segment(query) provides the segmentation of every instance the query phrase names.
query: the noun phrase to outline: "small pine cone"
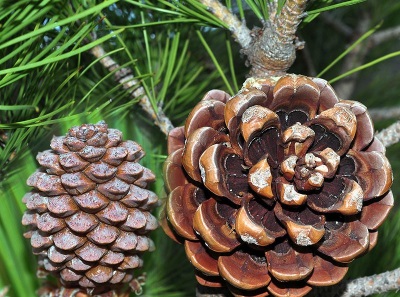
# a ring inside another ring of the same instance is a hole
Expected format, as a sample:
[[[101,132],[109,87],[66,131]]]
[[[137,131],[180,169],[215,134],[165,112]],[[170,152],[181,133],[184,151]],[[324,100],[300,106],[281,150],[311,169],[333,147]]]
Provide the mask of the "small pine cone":
[[[338,283],[346,274],[349,262],[371,249],[377,242],[377,228],[382,224],[393,204],[391,167],[385,155],[385,148],[374,136],[373,125],[364,105],[357,102],[338,99],[333,89],[325,80],[295,75],[287,75],[280,78],[248,79],[240,92],[231,98],[225,92],[217,90],[208,92],[189,115],[184,126],[171,131],[168,141],[169,154],[164,167],[165,185],[169,194],[162,223],[164,229],[169,236],[184,245],[187,256],[196,269],[196,278],[201,285],[212,287],[227,286],[235,296],[304,296],[315,286],[328,286]]]
[[[141,166],[138,162],[145,154],[140,145],[132,141],[122,141],[122,133],[115,129],[109,129],[103,121],[96,124],[87,124],[71,128],[65,137],[52,137],[51,149],[38,154],[37,159],[41,168],[31,175],[26,183],[34,188],[22,198],[28,209],[23,216],[22,223],[30,228],[24,235],[32,241],[33,253],[39,256],[39,267],[38,274],[45,275],[49,273],[57,277],[65,288],[80,289],[83,294],[109,296],[111,291],[118,291],[123,285],[132,281],[134,270],[142,266],[141,253],[154,250],[154,243],[148,236],[149,232],[157,228],[158,224],[156,218],[149,212],[156,206],[158,199],[154,193],[146,189],[148,184],[154,181],[155,177],[149,169]]]

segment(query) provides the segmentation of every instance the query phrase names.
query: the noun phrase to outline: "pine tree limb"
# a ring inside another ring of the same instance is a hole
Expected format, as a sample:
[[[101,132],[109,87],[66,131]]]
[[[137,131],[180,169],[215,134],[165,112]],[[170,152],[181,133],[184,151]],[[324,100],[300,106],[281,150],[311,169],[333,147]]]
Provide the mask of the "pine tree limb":
[[[174,127],[169,119],[159,107],[156,111],[153,107],[143,87],[141,86],[139,81],[132,75],[132,70],[126,67],[121,69],[120,65],[109,56],[102,46],[95,46],[90,50],[91,54],[97,58],[101,58],[100,62],[107,70],[111,72],[115,71],[114,74],[115,80],[122,85],[124,89],[128,90],[131,96],[135,100],[139,98],[139,104],[142,108],[150,117],[166,136]]]
[[[275,24],[279,42],[285,44],[293,44],[296,37],[296,32],[298,27],[301,22],[301,19],[305,16],[304,12],[307,4],[307,0],[287,0],[284,5],[279,16],[276,20]]]
[[[209,11],[213,13],[216,17],[224,22],[228,27],[232,34],[234,38],[239,44],[243,48],[247,48],[250,44],[252,39],[251,38],[250,30],[246,27],[245,23],[240,21],[236,16],[217,0],[200,0],[201,3],[207,7]]]
[[[375,135],[383,144],[386,148],[387,147],[394,144],[399,142],[400,138],[400,121],[397,121],[388,127],[379,132]]]

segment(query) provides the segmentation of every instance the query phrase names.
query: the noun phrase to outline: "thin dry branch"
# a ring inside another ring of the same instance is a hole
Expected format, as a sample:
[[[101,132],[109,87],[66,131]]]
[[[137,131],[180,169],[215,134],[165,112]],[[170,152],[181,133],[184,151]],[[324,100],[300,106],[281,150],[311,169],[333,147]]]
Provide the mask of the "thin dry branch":
[[[142,108],[150,117],[154,122],[161,130],[165,135],[168,135],[169,131],[173,129],[174,127],[168,117],[164,113],[161,109],[154,110],[154,109],[143,87],[141,86],[139,81],[132,75],[132,70],[126,67],[121,68],[119,64],[110,57],[104,49],[104,48],[100,46],[96,46],[90,50],[91,54],[97,58],[101,58],[100,62],[105,68],[111,72],[115,71],[114,74],[115,80],[122,85],[124,89],[128,90],[131,97],[135,100],[139,98],[139,104]]]
[[[373,294],[382,293],[400,289],[400,268],[390,271],[379,274],[359,278],[345,282],[340,283],[332,287],[320,287],[313,290],[309,297],[315,297],[319,296],[330,297],[350,297],[369,296]]]
[[[400,121],[397,121],[388,127],[377,133],[376,136],[384,145],[386,147],[398,143],[400,139]]]
[[[320,16],[322,20],[323,21],[339,32],[347,38],[351,38],[354,34],[354,32],[353,28],[349,26],[336,17],[329,13],[322,13]]]
[[[400,26],[398,26],[390,28],[377,32],[370,37],[369,43],[369,47],[373,47],[377,46],[386,41],[391,40],[391,39],[400,37]]]
[[[247,48],[250,44],[252,39],[251,38],[250,30],[246,27],[245,23],[240,21],[236,16],[217,0],[200,0],[200,2],[206,6],[217,18],[221,20],[227,25],[233,36],[235,40],[239,43],[242,48]]]
[[[390,119],[396,119],[400,118],[400,107],[388,107],[384,108],[373,108],[369,109],[369,113],[373,121],[383,120]]]
[[[309,47],[305,46],[303,50],[301,52],[302,57],[304,61],[308,71],[307,72],[308,76],[316,77],[317,73],[314,63],[314,60],[310,52]]]

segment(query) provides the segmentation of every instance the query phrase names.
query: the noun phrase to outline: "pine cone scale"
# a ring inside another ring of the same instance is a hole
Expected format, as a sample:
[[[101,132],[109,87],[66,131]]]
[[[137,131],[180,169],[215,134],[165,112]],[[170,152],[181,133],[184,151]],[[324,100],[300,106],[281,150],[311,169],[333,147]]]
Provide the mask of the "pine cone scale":
[[[271,278],[266,272],[267,268],[267,264],[264,257],[255,257],[243,252],[238,251],[229,256],[220,256],[218,259],[218,268],[221,276],[228,280],[233,285],[237,287],[242,287],[247,290],[253,290],[261,288],[269,284]],[[247,273],[243,276],[243,270]]]

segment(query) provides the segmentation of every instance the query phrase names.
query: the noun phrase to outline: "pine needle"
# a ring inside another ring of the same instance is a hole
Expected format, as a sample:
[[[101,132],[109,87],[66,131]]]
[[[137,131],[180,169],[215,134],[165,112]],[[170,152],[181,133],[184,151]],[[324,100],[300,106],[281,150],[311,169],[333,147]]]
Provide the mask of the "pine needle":
[[[329,70],[341,60],[348,54],[356,47],[360,44],[366,39],[370,36],[377,30],[379,29],[380,25],[378,25],[373,28],[369,30],[365,33],[359,38],[350,46],[333,61],[319,73],[318,73],[317,77],[321,77],[324,74]]]
[[[396,52],[391,53],[383,56],[370,62],[364,64],[351,70],[340,75],[328,81],[331,83],[333,83],[350,75],[370,67],[374,66],[379,63],[384,61],[395,57],[400,56],[400,51],[396,51]]]
[[[224,71],[223,71],[221,66],[207,42],[204,38],[202,34],[198,29],[196,32],[196,33],[202,44],[206,50],[213,62],[220,75],[223,80],[225,84],[225,85],[230,93],[233,94],[233,89],[226,77]]]

